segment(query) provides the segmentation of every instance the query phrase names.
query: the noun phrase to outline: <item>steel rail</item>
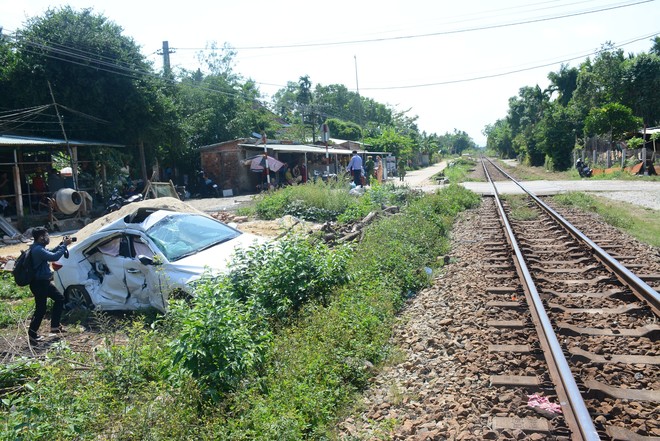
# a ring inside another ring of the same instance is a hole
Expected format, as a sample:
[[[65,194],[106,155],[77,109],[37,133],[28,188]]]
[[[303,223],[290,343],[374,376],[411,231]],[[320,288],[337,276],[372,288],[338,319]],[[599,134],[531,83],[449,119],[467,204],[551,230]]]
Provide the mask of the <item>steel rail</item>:
[[[596,244],[564,218],[516,180],[490,160],[486,158],[489,162],[503,174],[517,185],[527,194],[545,211],[562,225],[569,233],[589,246],[595,253],[600,261],[619,277],[622,283],[628,285],[640,300],[648,303],[656,315],[660,315],[660,294]]]
[[[568,408],[572,415],[567,415],[566,421],[573,433],[573,440],[597,441],[601,440],[565,357],[562,349],[528,268],[524,261],[523,257],[510,224],[507,218],[496,188],[486,168],[486,163],[482,163],[485,174],[493,190],[494,198],[510,244],[514,251],[519,268],[522,274],[522,281],[525,285],[532,301],[530,307],[534,309],[544,338],[547,344],[551,359],[546,361],[550,364],[555,364],[551,372],[556,372],[558,376],[555,380],[563,389],[568,403],[561,403],[564,409]],[[575,438],[578,433],[581,438]],[[575,424],[571,424],[573,420]]]

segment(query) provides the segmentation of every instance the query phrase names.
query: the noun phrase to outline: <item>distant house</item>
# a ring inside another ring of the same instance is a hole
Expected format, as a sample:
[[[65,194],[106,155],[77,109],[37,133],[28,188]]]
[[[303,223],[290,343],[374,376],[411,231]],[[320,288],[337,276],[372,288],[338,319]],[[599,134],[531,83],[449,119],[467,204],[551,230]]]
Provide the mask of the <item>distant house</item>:
[[[259,173],[251,172],[249,164],[249,160],[264,153],[264,145],[259,138],[240,138],[219,143],[199,147],[201,167],[204,172],[219,185],[220,189],[224,192],[231,190],[231,195],[255,193],[262,178]],[[329,161],[325,160],[326,150],[325,146],[315,146],[300,144],[295,144],[289,141],[268,140],[265,147],[268,155],[291,166],[301,161],[306,165],[310,179],[316,174],[320,176],[328,172],[332,174],[343,170],[342,166],[351,154],[351,150],[334,146],[327,148]]]

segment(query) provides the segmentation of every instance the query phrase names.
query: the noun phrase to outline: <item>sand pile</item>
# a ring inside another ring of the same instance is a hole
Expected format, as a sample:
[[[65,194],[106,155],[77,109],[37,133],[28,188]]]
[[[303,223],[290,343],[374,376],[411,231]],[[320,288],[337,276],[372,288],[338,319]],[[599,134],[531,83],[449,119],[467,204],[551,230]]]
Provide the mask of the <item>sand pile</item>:
[[[197,209],[175,198],[167,197],[150,199],[125,205],[117,211],[110,213],[99,218],[87,225],[74,234],[81,241],[104,226],[120,218],[130,214],[142,207],[166,209],[179,212],[188,212],[208,216],[208,214]]]

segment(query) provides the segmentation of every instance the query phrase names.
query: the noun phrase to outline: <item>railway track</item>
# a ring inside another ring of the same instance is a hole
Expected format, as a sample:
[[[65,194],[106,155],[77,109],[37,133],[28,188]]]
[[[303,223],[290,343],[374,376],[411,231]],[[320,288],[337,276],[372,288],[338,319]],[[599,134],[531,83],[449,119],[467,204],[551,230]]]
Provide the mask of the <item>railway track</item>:
[[[657,267],[645,265],[643,257],[619,254],[621,238],[611,231],[598,231],[595,238],[588,237],[535,195],[499,197],[493,182],[494,198],[484,202],[492,206],[490,214],[481,220],[484,232],[490,237],[484,247],[488,254],[487,268],[492,286],[487,289],[490,299],[490,335],[488,363],[491,387],[502,389],[501,396],[507,398],[507,390],[522,391],[531,399],[520,415],[512,416],[507,412],[493,417],[493,427],[497,430],[521,430],[525,433],[534,433],[542,439],[601,440],[660,440],[660,336],[658,287],[660,280]],[[489,162],[483,161],[485,174],[499,180],[512,178]]]

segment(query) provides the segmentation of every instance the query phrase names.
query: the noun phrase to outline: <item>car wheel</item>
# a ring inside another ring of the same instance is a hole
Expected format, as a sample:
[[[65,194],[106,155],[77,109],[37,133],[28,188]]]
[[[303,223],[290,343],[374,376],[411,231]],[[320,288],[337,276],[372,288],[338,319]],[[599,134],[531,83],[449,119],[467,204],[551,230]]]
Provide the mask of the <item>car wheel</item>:
[[[67,310],[84,309],[90,310],[94,309],[94,305],[87,291],[84,286],[78,285],[72,285],[67,288],[65,292],[65,306]]]

